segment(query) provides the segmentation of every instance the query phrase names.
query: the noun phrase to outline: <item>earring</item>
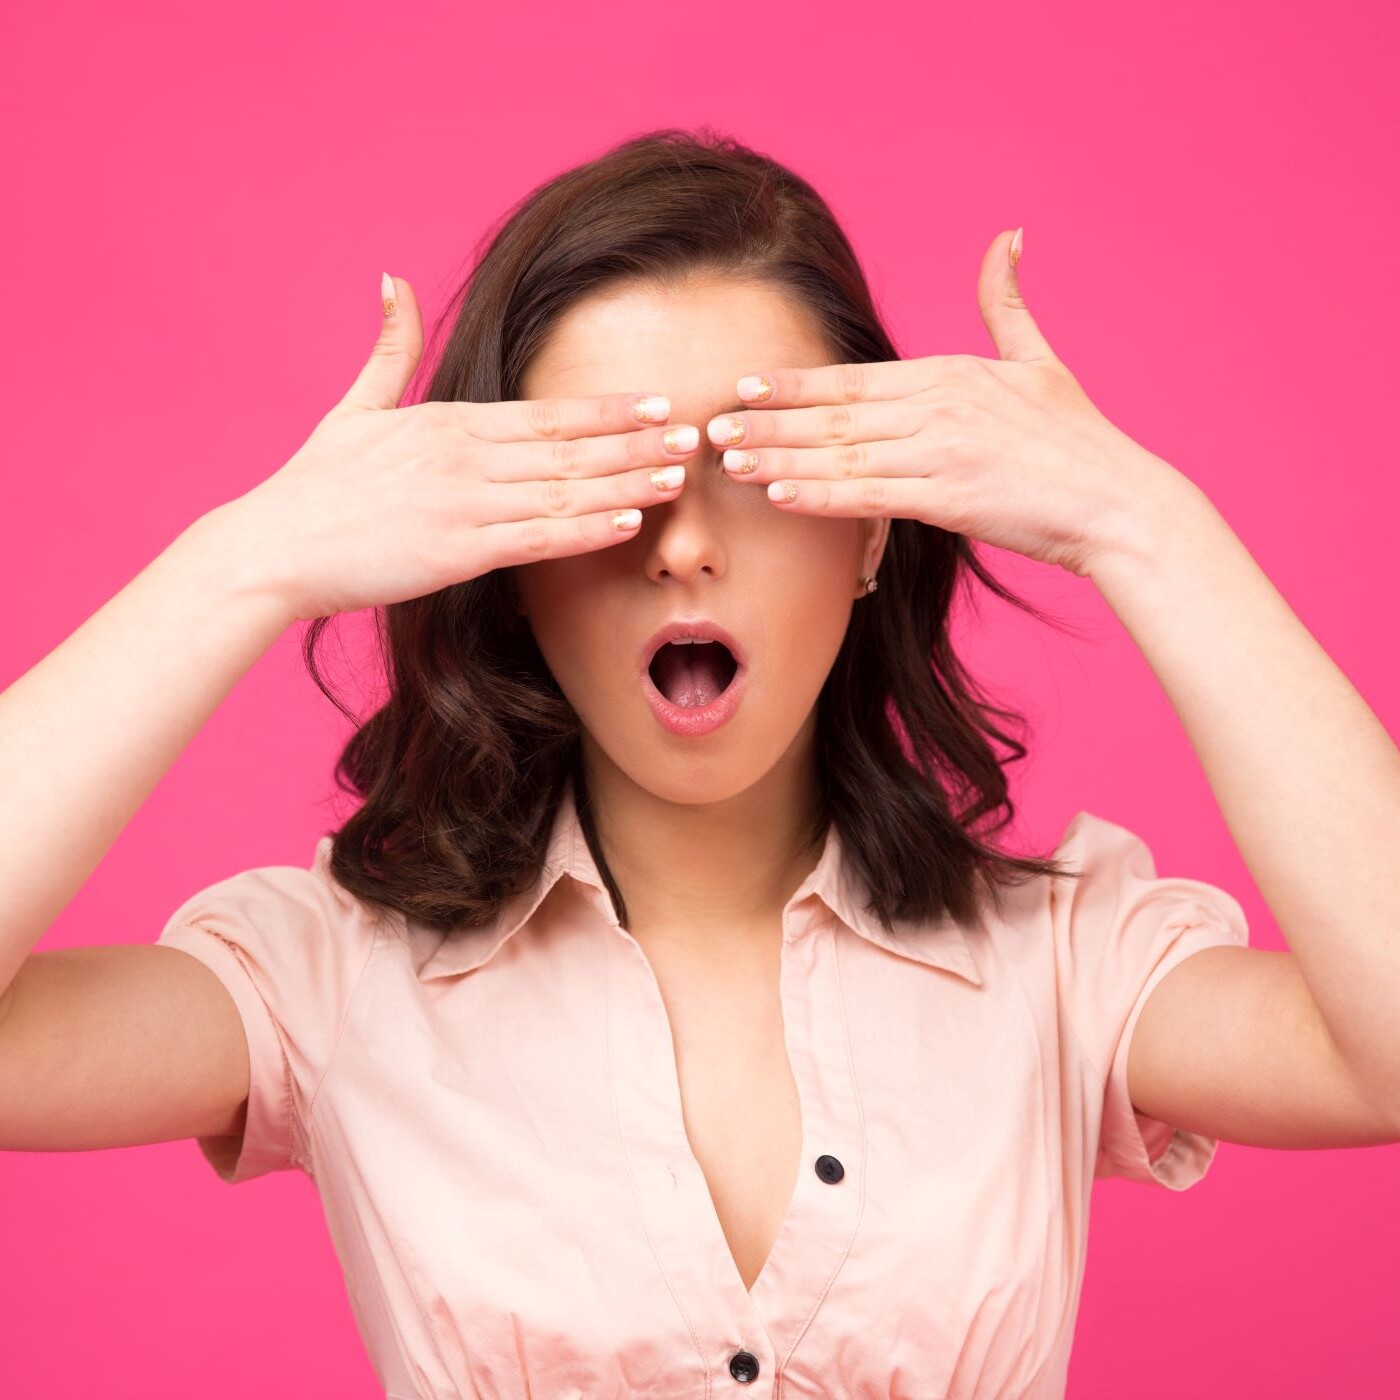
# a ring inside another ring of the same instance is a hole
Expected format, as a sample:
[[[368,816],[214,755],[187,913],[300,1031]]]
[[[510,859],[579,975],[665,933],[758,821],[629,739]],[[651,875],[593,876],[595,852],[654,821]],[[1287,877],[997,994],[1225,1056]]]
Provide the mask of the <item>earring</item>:
[[[878,584],[877,580],[873,576],[861,577],[858,581],[862,587],[865,595],[868,595],[876,591]]]

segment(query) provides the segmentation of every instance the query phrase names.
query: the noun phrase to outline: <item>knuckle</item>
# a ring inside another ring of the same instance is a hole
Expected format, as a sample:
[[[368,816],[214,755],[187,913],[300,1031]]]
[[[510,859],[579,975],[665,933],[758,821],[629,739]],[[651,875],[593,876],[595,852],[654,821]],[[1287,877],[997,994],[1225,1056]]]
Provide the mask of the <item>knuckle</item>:
[[[543,556],[548,553],[551,537],[551,533],[546,523],[540,520],[531,520],[524,523],[521,529],[521,549],[526,555]]]
[[[841,400],[848,403],[861,400],[866,396],[869,380],[869,371],[863,363],[841,365],[838,375],[838,392]]]
[[[530,401],[528,412],[530,427],[536,436],[547,439],[556,439],[562,436],[563,428],[563,414],[557,401],[548,398]]]
[[[859,500],[862,514],[879,515],[885,512],[887,494],[885,484],[880,478],[870,477],[861,481],[859,491]]]
[[[548,451],[551,466],[555,471],[570,476],[578,469],[580,462],[580,452],[577,440],[568,438],[560,438],[551,441]]]
[[[550,477],[544,483],[545,509],[550,515],[564,515],[569,514],[575,491],[573,482],[564,478]]]
[[[851,444],[838,449],[835,460],[836,473],[839,479],[846,480],[862,475],[867,461],[867,452],[864,444]]]
[[[835,443],[845,442],[852,427],[853,417],[849,409],[839,405],[826,409],[824,416],[823,430],[827,441]]]

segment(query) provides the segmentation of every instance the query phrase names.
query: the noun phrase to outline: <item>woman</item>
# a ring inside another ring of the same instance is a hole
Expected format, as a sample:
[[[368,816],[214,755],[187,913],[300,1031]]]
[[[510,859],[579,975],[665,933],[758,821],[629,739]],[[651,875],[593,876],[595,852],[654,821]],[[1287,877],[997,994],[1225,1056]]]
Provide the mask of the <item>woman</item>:
[[[1302,1148],[1400,1139],[1394,938],[1400,761],[1381,727],[1188,478],[1107,423],[1050,349],[1018,293],[1020,231],[995,238],[979,273],[980,306],[999,355],[897,358],[848,243],[815,191],[784,168],[730,141],[659,131],[537,189],[496,233],[457,306],[424,403],[402,405],[423,348],[419,310],[406,282],[386,278],[383,333],[360,377],[286,467],[200,521],[0,700],[9,901],[0,948],[0,1146],[97,1147],[191,1136],[229,1182],[296,1166],[317,1182],[360,1326],[388,1396],[1047,1396],[1063,1394],[1096,1173],[1186,1189],[1205,1173],[1219,1139]],[[1292,952],[1252,951],[1236,899],[1198,880],[1158,877],[1143,840],[1081,810],[1049,859],[1010,856],[991,842],[1013,814],[1002,765],[1025,753],[957,662],[946,627],[956,586],[972,577],[1010,599],[971,552],[977,538],[1091,578],[1130,631],[1173,701]],[[355,732],[337,771],[363,803],[309,864],[243,871],[190,897],[151,947],[30,951],[221,697],[291,621],[307,619],[311,672],[325,619],[381,607],[390,699]]]

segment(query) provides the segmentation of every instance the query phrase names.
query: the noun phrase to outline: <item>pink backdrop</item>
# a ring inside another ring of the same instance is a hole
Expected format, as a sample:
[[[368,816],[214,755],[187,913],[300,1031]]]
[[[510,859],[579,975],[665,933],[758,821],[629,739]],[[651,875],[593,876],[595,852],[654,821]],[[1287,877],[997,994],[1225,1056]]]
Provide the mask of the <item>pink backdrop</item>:
[[[979,257],[998,229],[1025,225],[1024,290],[1047,335],[1109,417],[1201,484],[1393,734],[1400,732],[1394,553],[1397,492],[1391,423],[1396,352],[1396,9],[1383,3],[1106,5],[863,5],[822,14],[788,0],[674,9],[628,3],[542,17],[537,7],[145,6],[10,7],[0,24],[0,90],[5,148],[6,434],[0,532],[0,685],[31,667],[199,514],[277,469],[358,370],[377,332],[380,271],[407,276],[435,315],[486,224],[536,182],[646,127],[709,123],[781,158],[815,181],[849,227],[903,353],[990,352],[973,294]],[[0,1156],[0,1389],[49,1396],[369,1396],[376,1393],[311,1184],[290,1174],[231,1190],[182,1142],[100,1153]],[[1071,1396],[1374,1395],[1397,1369],[1394,1185],[1400,1149],[1291,1154],[1223,1144],[1208,1180],[1184,1196],[1119,1181],[1097,1185]],[[1124,632],[1087,582],[993,552],[1007,578],[1090,633],[1079,641],[987,604],[968,644],[985,677],[1034,721],[1034,754],[1017,776],[1024,839],[1045,844],[1081,806],[1142,833],[1164,872],[1209,879],[1238,894],[1258,947],[1283,946],[1170,707]],[[40,946],[150,941],[175,905],[205,883],[254,864],[304,863],[335,814],[329,774],[343,728],[300,670],[294,628],[236,688]]]

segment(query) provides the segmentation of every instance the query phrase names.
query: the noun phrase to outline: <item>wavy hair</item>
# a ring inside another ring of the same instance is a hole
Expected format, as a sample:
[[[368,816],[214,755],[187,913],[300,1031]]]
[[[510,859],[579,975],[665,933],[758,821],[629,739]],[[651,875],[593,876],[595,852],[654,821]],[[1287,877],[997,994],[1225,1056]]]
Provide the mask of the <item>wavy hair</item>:
[[[518,607],[511,570],[493,572],[375,611],[375,636],[389,692],[386,702],[362,724],[338,697],[318,665],[318,643],[331,617],[315,618],[303,636],[302,656],[317,686],[357,728],[337,760],[336,784],[362,802],[333,836],[331,872],[353,895],[442,929],[480,927],[538,878],[564,783],[575,780],[581,826],[624,928],[626,905],[599,847],[582,770],[579,717],[551,674]],[[822,197],[792,170],[732,139],[701,130],[660,129],[628,140],[544,183],[522,199],[481,242],[473,267],[439,322],[446,342],[423,359],[433,369],[423,402],[517,400],[527,370],[567,308],[611,283],[639,279],[665,284],[702,270],[764,280],[800,299],[822,326],[833,364],[899,359],[851,245]],[[879,569],[880,593],[857,607],[818,700],[819,810],[812,815],[814,842],[833,820],[879,920],[974,919],[981,896],[1040,875],[1066,873],[1053,858],[1005,854],[989,841],[1014,817],[1004,766],[1025,757],[1020,717],[993,704],[974,682],[949,643],[949,615],[960,585],[974,581],[1042,622],[1048,618],[993,578],[965,536],[911,520],[895,519]]]

